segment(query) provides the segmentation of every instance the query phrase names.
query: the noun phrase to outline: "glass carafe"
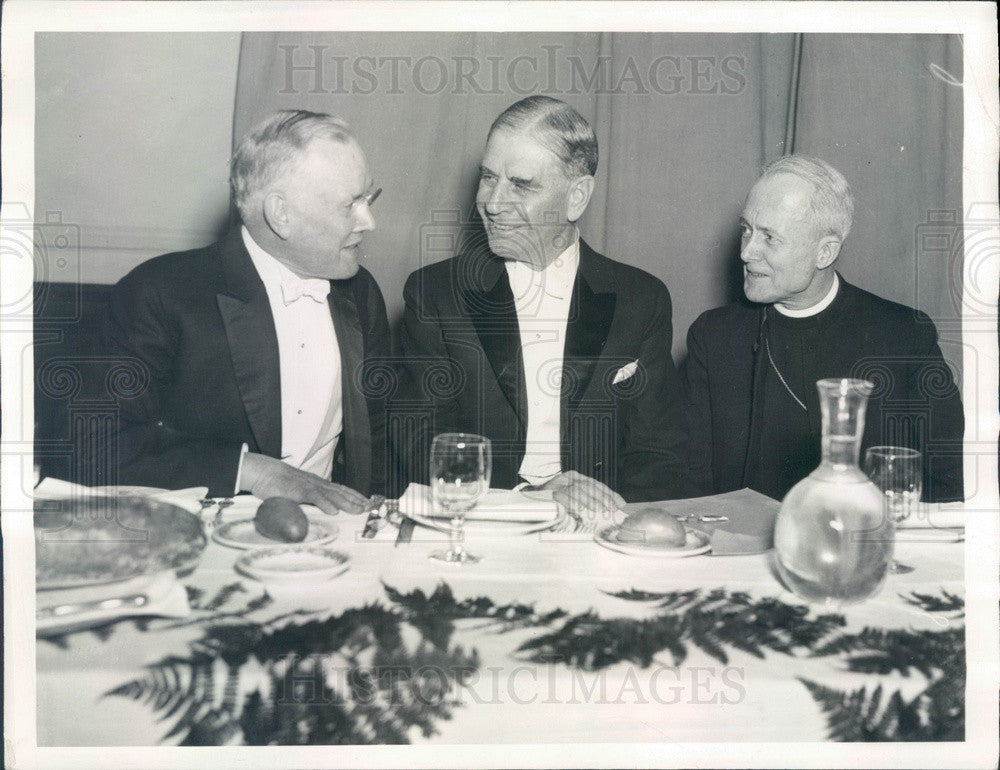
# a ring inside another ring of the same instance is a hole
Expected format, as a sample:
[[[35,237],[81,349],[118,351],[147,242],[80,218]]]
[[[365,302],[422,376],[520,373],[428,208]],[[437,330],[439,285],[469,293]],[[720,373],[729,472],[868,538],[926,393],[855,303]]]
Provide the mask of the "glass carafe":
[[[795,594],[808,601],[835,605],[860,601],[874,594],[882,584],[892,557],[893,523],[884,516],[881,493],[861,470],[858,463],[867,400],[874,386],[867,381],[850,379],[825,379],[817,382],[822,416],[822,461],[813,472],[794,486],[785,497],[777,518],[774,538],[777,565],[782,579]]]

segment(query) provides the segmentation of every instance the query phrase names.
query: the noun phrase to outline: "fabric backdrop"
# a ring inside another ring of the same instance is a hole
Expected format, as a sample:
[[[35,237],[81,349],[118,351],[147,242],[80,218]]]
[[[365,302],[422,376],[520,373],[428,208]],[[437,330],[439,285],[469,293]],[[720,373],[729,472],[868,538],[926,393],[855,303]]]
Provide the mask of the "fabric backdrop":
[[[611,33],[302,33],[245,33],[242,40],[234,122],[234,142],[264,116],[275,109],[304,108],[336,114],[349,121],[367,152],[376,183],[385,189],[375,209],[377,230],[366,238],[367,265],[382,286],[393,323],[400,317],[402,285],[410,271],[451,255],[457,226],[473,218],[477,172],[489,124],[506,106],[531,93],[545,93],[568,101],[593,123],[600,144],[595,197],[579,225],[584,238],[601,253],[645,269],[665,281],[674,299],[674,356],[683,357],[686,330],[699,313],[739,296],[738,220],[744,198],[763,165],[790,150],[822,156],[846,175],[856,194],[855,227],[842,252],[840,268],[847,279],[885,297],[920,307],[938,321],[961,318],[947,250],[924,250],[919,243],[920,225],[949,211],[961,216],[962,103],[960,39],[926,35]],[[956,371],[962,367],[958,331],[942,344]]]

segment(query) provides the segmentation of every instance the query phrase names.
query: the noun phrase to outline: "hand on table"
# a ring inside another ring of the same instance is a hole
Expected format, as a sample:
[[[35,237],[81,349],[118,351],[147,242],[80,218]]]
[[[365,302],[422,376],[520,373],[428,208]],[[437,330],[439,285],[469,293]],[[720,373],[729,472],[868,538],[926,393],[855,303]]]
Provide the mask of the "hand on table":
[[[260,454],[248,452],[243,459],[241,486],[262,500],[273,497],[286,497],[298,503],[315,505],[328,514],[335,514],[341,511],[356,514],[364,512],[368,505],[368,500],[357,492],[345,486],[327,481],[314,474],[297,469],[277,459]]]
[[[599,516],[609,516],[614,512],[624,508],[626,501],[621,496],[599,481],[574,471],[568,471],[559,474],[540,487],[552,491],[554,501],[566,508],[569,514],[590,524]]]

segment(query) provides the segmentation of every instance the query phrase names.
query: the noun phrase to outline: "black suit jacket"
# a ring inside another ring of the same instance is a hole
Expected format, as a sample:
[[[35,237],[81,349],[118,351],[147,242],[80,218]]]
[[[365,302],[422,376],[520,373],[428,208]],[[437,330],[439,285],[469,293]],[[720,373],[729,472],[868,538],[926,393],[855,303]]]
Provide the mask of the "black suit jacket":
[[[643,271],[605,258],[580,241],[580,261],[569,312],[564,350],[560,421],[562,470],[574,470],[606,483],[630,501],[685,497],[693,491],[686,469],[681,385],[671,355],[671,297],[662,282]],[[410,275],[404,290],[405,307],[402,340],[402,386],[390,418],[401,460],[403,481],[426,481],[430,439],[437,433],[460,430],[490,437],[493,449],[492,485],[509,489],[521,481],[517,473],[524,455],[527,420],[525,381],[518,321],[507,273],[501,259],[483,250],[427,266]],[[636,375],[614,384],[618,370],[637,361]]]
[[[823,312],[823,349],[817,352],[821,378],[857,378],[870,380],[877,386],[868,401],[861,451],[873,445],[905,445],[921,450],[925,456],[924,498],[939,501],[961,500],[963,496],[962,451],[964,420],[960,395],[938,345],[935,326],[926,313],[880,298],[841,279],[840,289],[832,305]],[[687,394],[692,473],[703,493],[719,493],[747,486],[748,468],[758,451],[763,374],[769,364],[759,338],[764,307],[743,301],[705,312],[693,323],[688,332],[688,354],[683,370]],[[815,436],[820,436],[819,395],[814,387],[803,392]]]
[[[118,472],[105,478],[108,483],[145,484],[175,488],[208,485],[212,496],[232,495],[242,444],[248,444],[250,451],[278,458],[281,452],[281,385],[277,339],[266,290],[244,246],[239,228],[233,228],[223,241],[202,249],[159,256],[137,267],[114,287],[106,339],[113,358],[139,363],[138,377],[130,391],[118,397],[118,424],[102,462]],[[366,366],[389,351],[388,323],[383,298],[372,276],[363,268],[351,279],[332,282],[328,300],[341,355],[344,424],[335,459],[334,479],[365,494],[383,490],[385,473],[384,405],[362,392]]]

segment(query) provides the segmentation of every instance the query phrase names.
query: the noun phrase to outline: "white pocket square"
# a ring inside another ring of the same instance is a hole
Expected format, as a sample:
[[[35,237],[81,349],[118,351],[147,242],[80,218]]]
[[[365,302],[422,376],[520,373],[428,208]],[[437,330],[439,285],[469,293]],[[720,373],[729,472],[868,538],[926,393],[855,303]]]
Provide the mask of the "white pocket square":
[[[612,384],[618,384],[630,378],[636,373],[638,366],[638,359],[620,368],[616,373]]]

